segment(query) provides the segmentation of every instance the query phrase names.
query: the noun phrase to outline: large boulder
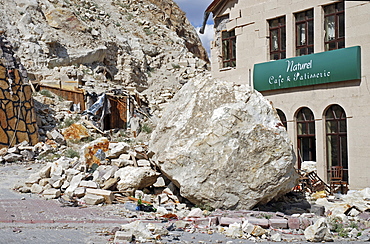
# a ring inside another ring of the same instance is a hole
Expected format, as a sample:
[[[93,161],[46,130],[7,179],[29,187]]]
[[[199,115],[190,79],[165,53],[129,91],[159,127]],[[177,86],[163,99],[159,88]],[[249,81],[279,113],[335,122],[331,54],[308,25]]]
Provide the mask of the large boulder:
[[[273,107],[260,93],[245,85],[237,85],[222,81],[217,81],[207,76],[194,79],[186,84],[176,95],[166,109],[156,129],[152,134],[150,148],[155,154],[153,158],[159,168],[180,190],[181,195],[195,204],[206,205],[216,208],[237,209],[249,209],[259,203],[266,203],[276,197],[288,192],[295,186],[298,176],[294,169],[295,158],[290,140]]]

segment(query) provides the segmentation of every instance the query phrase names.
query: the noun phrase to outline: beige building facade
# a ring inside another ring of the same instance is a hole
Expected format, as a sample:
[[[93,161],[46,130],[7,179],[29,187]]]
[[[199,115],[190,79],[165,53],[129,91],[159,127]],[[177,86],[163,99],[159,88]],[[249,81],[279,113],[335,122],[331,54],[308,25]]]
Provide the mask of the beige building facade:
[[[330,182],[332,166],[341,166],[344,172],[343,180],[349,182],[349,189],[361,189],[370,186],[370,113],[370,1],[296,0],[214,0],[205,12],[212,13],[215,25],[215,38],[211,45],[211,66],[214,77],[238,83],[245,83],[251,85],[273,103],[291,138],[297,157],[297,168],[300,168],[303,162],[316,162],[318,175],[326,182]]]

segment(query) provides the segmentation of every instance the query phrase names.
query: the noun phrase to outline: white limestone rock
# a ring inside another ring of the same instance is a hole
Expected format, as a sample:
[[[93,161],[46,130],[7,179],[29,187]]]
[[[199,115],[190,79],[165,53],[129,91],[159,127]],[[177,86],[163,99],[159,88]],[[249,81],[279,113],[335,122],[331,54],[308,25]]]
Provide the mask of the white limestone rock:
[[[65,144],[65,141],[63,135],[56,130],[51,130],[53,131],[47,131],[46,133],[47,137],[51,140],[53,140],[60,144]]]
[[[149,160],[143,159],[141,159],[137,161],[138,168],[139,167],[150,167],[151,165]]]
[[[214,208],[237,209],[248,209],[259,203],[266,203],[274,198],[290,191],[296,184],[298,177],[294,169],[295,157],[293,153],[291,143],[285,129],[282,125],[276,112],[269,102],[260,93],[245,85],[236,85],[229,82],[217,81],[207,77],[197,77],[183,86],[166,109],[156,129],[151,135],[150,150],[155,153],[153,159],[161,170],[180,190],[180,194],[195,204],[206,204]]]
[[[115,173],[115,178],[119,177],[121,179],[120,180],[117,185],[117,189],[120,191],[130,191],[144,188],[150,186],[155,183],[160,174],[156,172],[149,167],[137,167],[127,166],[129,167],[122,168]]]
[[[324,241],[325,242],[329,242],[333,241],[333,235],[330,231],[325,218],[320,218],[312,225],[306,228],[305,232],[304,230],[304,235],[307,241],[314,242],[320,242]]]
[[[121,226],[121,231],[127,233],[127,234],[131,234],[135,236],[136,240],[140,239],[143,240],[148,240],[155,239],[155,237],[147,227],[145,224],[140,221],[137,221],[127,224]]]
[[[39,182],[41,178],[39,174],[40,173],[33,173],[32,175],[31,173],[27,180],[25,182],[26,186],[31,187],[34,183],[38,183]]]
[[[51,167],[51,163],[49,163],[41,169],[39,173],[40,177],[43,178],[48,178],[50,177]]]
[[[44,190],[42,194],[44,198],[49,199],[53,199],[57,198],[61,195],[61,191],[59,189],[55,189],[51,188],[50,189]]]
[[[75,175],[72,179],[69,186],[68,187],[65,192],[65,194],[69,196],[73,196],[73,193],[77,188],[82,180],[83,176],[82,174],[77,174],[79,175]]]
[[[91,194],[86,194],[82,199],[86,204],[91,205],[96,205],[104,202],[105,198],[102,196]]]
[[[42,193],[43,191],[43,187],[36,183],[32,185],[31,188],[31,193],[38,194]]]
[[[89,181],[83,180],[79,183],[79,187],[91,188],[96,189],[98,188],[98,186],[96,182],[92,181]]]
[[[113,159],[119,158],[121,154],[126,154],[130,148],[130,145],[124,142],[119,142],[117,143],[110,143],[109,146],[109,150],[107,156],[108,158]]]

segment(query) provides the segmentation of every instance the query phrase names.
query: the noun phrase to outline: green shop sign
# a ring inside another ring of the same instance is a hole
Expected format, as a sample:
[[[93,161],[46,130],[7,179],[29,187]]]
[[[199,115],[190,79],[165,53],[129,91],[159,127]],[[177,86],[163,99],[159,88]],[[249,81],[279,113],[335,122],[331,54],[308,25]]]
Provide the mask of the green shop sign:
[[[263,63],[255,64],[253,77],[254,83],[254,88],[259,91],[263,91],[288,88],[328,83],[341,81],[361,79],[361,50],[359,46],[347,48],[307,55],[291,58]]]

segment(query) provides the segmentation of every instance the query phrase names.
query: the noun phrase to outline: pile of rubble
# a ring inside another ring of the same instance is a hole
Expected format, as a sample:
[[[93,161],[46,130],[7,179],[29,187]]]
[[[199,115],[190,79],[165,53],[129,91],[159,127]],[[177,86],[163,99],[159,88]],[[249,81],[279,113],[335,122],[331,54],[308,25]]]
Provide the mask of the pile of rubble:
[[[291,214],[288,215],[281,212],[270,212],[246,210],[231,211],[229,210],[217,210],[212,212],[194,207],[191,211],[185,210],[178,210],[177,207],[168,208],[163,211],[158,214],[151,213],[152,218],[146,216],[145,219],[161,220],[163,223],[147,223],[141,220],[134,221],[128,224],[121,226],[115,234],[115,242],[130,241],[134,240],[139,241],[153,241],[164,237],[168,241],[176,241],[180,237],[184,235],[180,233],[202,233],[210,235],[217,233],[233,239],[246,239],[250,241],[259,242],[263,241],[286,242],[299,242],[303,241],[318,242],[343,241],[370,241],[370,214],[368,210],[358,213],[351,211],[335,215],[327,209],[320,215],[313,213]],[[344,194],[342,199],[338,196],[329,198],[333,205],[338,204],[346,204]],[[352,194],[361,194],[370,189],[366,189],[362,191],[353,191]],[[370,199],[358,199],[358,203],[362,201],[368,204]],[[167,217],[168,222],[162,221]],[[130,209],[135,212],[135,208]]]
[[[152,219],[163,220],[167,216],[173,217],[167,221],[162,221],[162,223],[146,223],[141,220],[134,221],[128,224],[121,226],[115,234],[115,242],[128,241],[136,240],[141,241],[157,240],[164,236],[170,241],[176,241],[176,231],[180,237],[182,232],[193,233],[202,233],[210,235],[217,233],[222,234],[229,238],[238,239],[246,239],[250,241],[259,242],[263,241],[286,242],[297,242],[304,241],[319,242],[342,241],[370,241],[370,214],[366,212],[356,216],[346,215],[335,215],[321,216],[310,213],[287,215],[281,212],[268,212],[244,210],[233,211],[219,210],[211,212],[197,208],[194,208],[183,217],[183,211],[178,211],[173,207],[171,214],[157,214],[155,219],[152,213]]]
[[[70,158],[63,156],[53,162],[49,162],[38,172],[33,174],[25,181],[25,185],[17,189],[24,193],[29,192],[41,195],[47,199],[59,198],[62,194],[65,201],[76,201],[80,204],[92,204],[94,205],[102,203],[110,204],[134,195],[135,191],[144,189],[157,194],[154,200],[153,195],[144,194],[140,195],[136,194],[143,201],[161,204],[171,202],[178,202],[178,198],[172,192],[170,183],[169,188],[159,173],[152,169],[153,165],[150,161],[150,156],[145,152],[146,145],[141,145],[133,147],[124,142],[110,143],[107,138],[101,137],[85,145],[80,152],[80,157]]]

